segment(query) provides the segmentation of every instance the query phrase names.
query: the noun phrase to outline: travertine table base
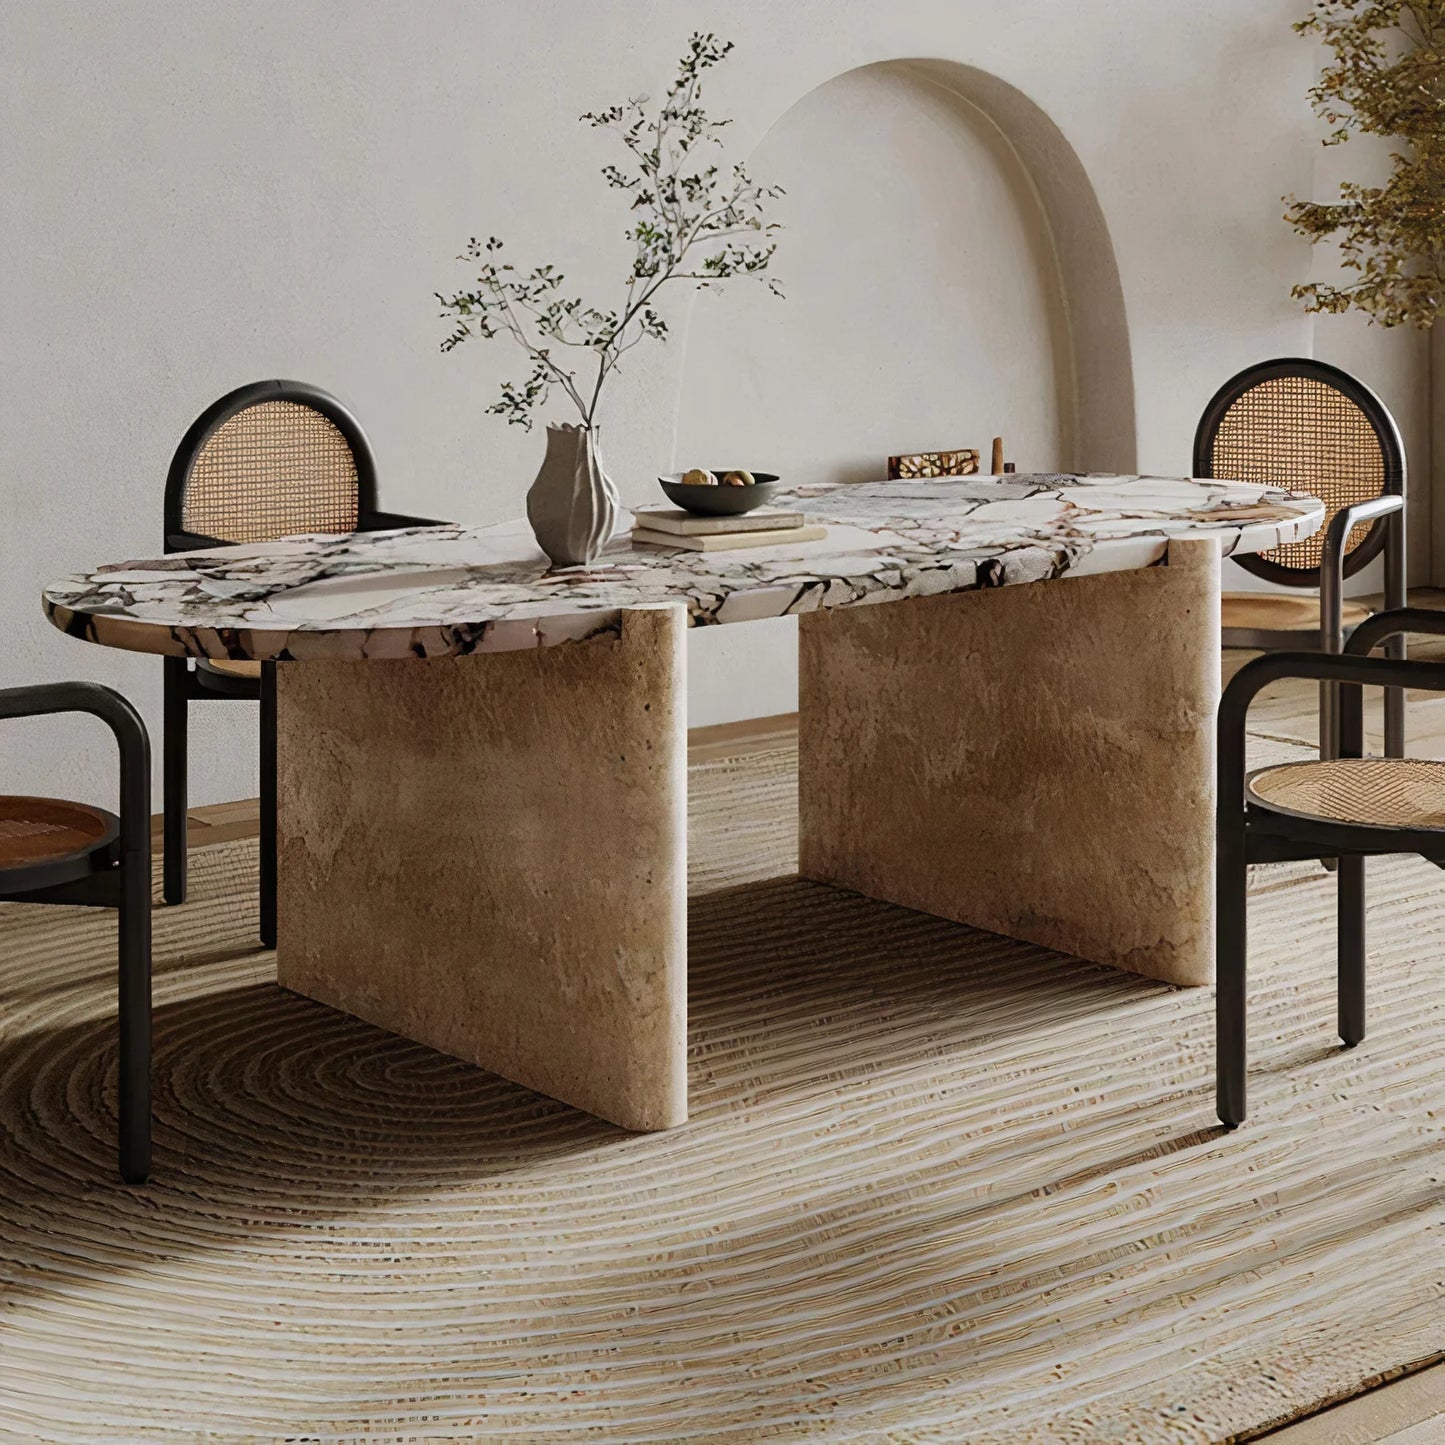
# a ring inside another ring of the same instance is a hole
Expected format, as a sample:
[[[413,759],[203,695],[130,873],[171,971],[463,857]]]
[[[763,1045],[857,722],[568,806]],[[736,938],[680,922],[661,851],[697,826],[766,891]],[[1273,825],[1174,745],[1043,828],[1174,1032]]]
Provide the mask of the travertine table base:
[[[1214,538],[1171,540],[1166,566],[807,614],[800,621],[800,872],[897,904],[1171,982],[1202,985],[1212,980],[1214,718],[1219,692],[1219,551]]]
[[[621,635],[579,646],[424,660],[289,663],[278,666],[279,833],[278,974],[280,984],[635,1130],[665,1129],[686,1118],[686,835],[685,610],[670,607],[623,612]]]

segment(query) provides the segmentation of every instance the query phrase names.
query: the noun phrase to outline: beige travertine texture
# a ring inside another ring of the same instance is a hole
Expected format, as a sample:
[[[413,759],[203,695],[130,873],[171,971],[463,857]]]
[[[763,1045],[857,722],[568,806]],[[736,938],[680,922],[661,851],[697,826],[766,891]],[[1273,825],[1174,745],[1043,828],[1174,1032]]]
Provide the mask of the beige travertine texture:
[[[685,614],[681,608],[625,611],[620,638],[525,652],[406,661],[287,663],[278,667],[279,822],[278,977],[285,986],[635,1130],[665,1129],[686,1119],[686,843]]]
[[[804,876],[1170,982],[1204,985],[1212,979],[1214,725],[1219,689],[1219,552],[1213,539],[1172,541],[1167,566],[804,615],[800,629],[800,869]]]

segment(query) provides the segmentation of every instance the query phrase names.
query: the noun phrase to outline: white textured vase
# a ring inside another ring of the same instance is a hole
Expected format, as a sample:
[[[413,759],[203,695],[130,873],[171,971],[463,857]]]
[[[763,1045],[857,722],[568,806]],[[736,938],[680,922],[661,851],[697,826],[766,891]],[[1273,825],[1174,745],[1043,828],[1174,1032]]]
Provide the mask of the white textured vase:
[[[586,565],[595,559],[613,534],[620,506],[614,486],[598,461],[596,432],[580,424],[566,424],[547,427],[547,450],[539,472],[527,495],[527,515],[537,541],[548,557],[558,566]]]

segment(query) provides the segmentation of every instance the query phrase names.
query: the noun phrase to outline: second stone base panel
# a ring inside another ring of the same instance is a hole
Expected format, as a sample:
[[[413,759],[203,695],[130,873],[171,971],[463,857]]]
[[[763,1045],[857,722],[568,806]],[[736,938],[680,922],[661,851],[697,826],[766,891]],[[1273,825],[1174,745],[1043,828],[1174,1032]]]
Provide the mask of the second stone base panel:
[[[1172,983],[1203,985],[1212,979],[1213,916],[1214,730],[1220,683],[1218,542],[1209,538],[1173,541],[1166,566],[808,614],[800,619],[800,870],[806,877]]]
[[[279,826],[278,975],[287,987],[637,1131],[668,1128],[686,1119],[686,816],[685,613],[673,608],[624,612],[620,638],[518,652],[426,660],[278,664]]]

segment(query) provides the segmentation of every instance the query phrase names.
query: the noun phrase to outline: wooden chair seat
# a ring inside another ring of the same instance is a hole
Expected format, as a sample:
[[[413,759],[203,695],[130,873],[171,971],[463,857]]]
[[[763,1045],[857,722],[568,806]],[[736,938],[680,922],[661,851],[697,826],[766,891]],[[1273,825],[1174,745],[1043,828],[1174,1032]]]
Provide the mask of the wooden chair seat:
[[[105,810],[80,803],[41,797],[4,795],[0,797],[0,875],[12,870],[60,862],[69,859],[81,860],[98,851],[111,849],[119,837],[119,818]]]
[[[1314,592],[1296,594],[1252,592],[1248,593],[1225,593],[1222,598],[1222,626],[1227,631],[1295,632],[1318,635],[1321,623],[1320,597]],[[1342,608],[1342,624],[1347,633],[1370,615],[1370,609],[1357,603],[1345,602]]]
[[[1245,784],[1249,803],[1286,815],[1378,828],[1445,832],[1445,762],[1422,759],[1386,758],[1348,758],[1285,764],[1252,773]]]
[[[207,659],[197,664],[199,670],[207,671],[230,677],[254,681],[259,684],[262,674],[262,664],[258,661],[218,659]]]
[[[253,700],[260,700],[263,689],[263,664],[248,660],[210,659],[198,659],[190,678],[197,690],[190,695]]]

